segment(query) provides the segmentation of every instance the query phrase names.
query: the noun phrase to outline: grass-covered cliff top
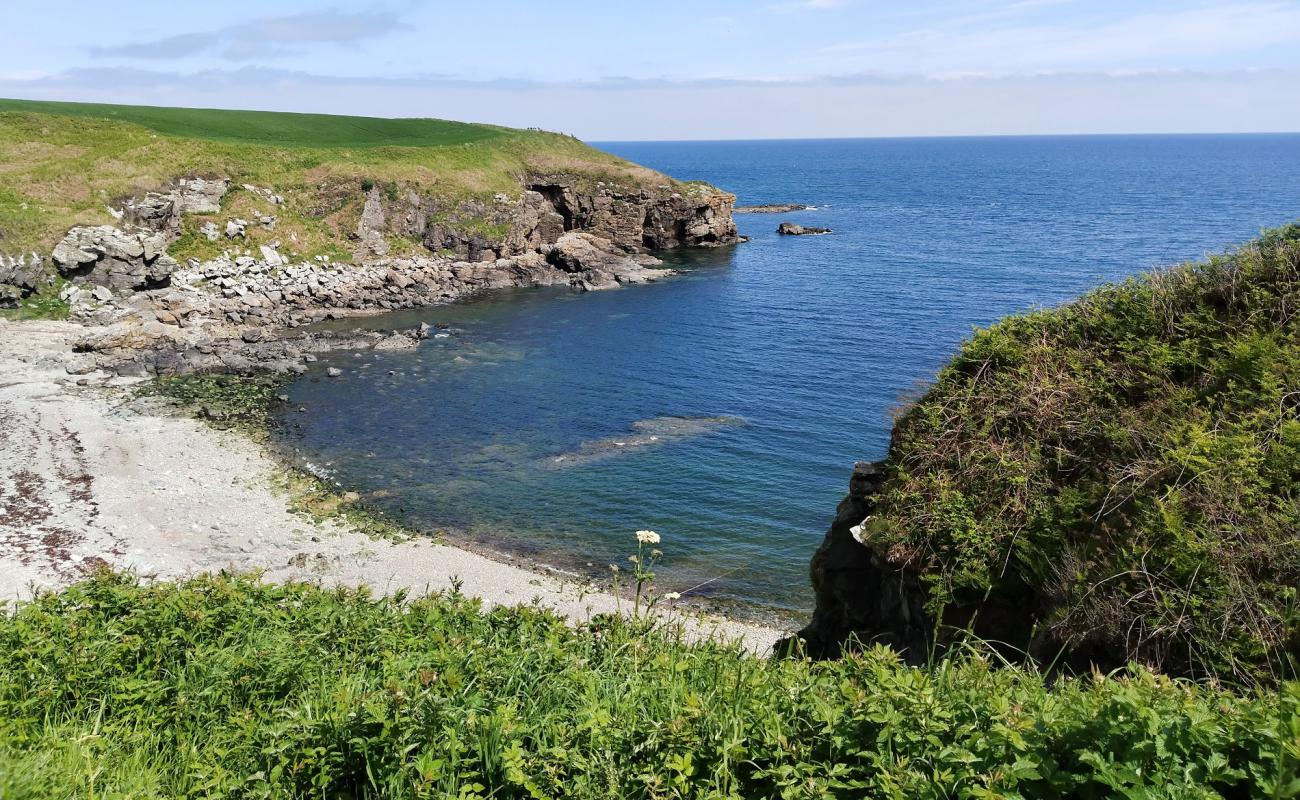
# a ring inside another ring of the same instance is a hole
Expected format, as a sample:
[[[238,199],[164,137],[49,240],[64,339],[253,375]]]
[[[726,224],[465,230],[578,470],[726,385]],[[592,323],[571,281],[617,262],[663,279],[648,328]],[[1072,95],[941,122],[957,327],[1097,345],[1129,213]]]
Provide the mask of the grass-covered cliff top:
[[[629,186],[680,185],[661,175],[597,150],[562,134],[429,119],[389,119],[303,114],[0,100],[0,253],[47,252],[72,225],[114,223],[108,205],[162,187],[180,176],[229,177],[236,188],[227,217],[267,207],[254,196],[238,197],[240,183],[270,188],[285,198],[280,236],[299,235],[306,255],[338,242],[356,222],[364,194],[358,187],[378,186],[395,199],[410,192],[444,201],[447,207],[466,199],[491,199],[497,192],[517,197],[525,175],[561,173],[594,183],[600,181]]]
[[[1101,288],[1064,307],[1012,317],[974,335],[938,376],[933,388],[899,419],[877,508],[863,535],[890,564],[924,574],[934,608],[995,604],[1004,617],[1011,608],[1039,625],[1034,638],[1047,658],[1059,647],[1104,660],[1129,657],[1181,674],[1264,682],[1295,675],[1300,661],[1300,260],[1300,226],[1293,225],[1267,234],[1234,252]]]
[[[959,658],[927,668],[908,668],[884,648],[832,663],[759,659],[734,647],[684,644],[670,632],[610,619],[576,630],[537,608],[485,610],[459,595],[438,596],[411,603],[303,585],[276,586],[224,577],[144,587],[119,576],[106,575],[0,616],[0,797],[24,798],[810,798],[1295,797],[1300,790],[1300,686],[1242,697],[1145,673],[1063,680],[1050,688],[1033,672],[995,668],[979,657]]]

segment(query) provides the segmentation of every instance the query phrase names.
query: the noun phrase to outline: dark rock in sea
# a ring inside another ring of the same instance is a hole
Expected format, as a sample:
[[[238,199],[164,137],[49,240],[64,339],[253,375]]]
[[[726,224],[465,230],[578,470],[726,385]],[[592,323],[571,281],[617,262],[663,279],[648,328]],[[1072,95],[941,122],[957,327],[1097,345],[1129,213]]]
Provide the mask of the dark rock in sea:
[[[760,204],[762,205],[738,206],[733,209],[733,213],[768,214],[786,213],[807,210],[811,207],[804,204]]]
[[[806,227],[794,223],[786,222],[782,222],[778,227],[776,233],[783,235],[790,235],[794,236],[803,235],[817,235],[828,234],[832,232],[830,228]]]

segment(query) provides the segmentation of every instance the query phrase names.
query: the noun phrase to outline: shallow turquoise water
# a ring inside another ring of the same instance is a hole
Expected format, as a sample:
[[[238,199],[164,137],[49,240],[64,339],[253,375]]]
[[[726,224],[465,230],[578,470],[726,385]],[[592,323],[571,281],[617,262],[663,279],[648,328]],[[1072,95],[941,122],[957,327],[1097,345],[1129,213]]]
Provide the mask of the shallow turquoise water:
[[[421,321],[449,323],[461,334],[426,342],[415,352],[331,355],[290,390],[308,412],[286,414],[285,441],[309,460],[419,528],[448,529],[581,569],[626,562],[636,529],[653,528],[665,538],[661,589],[685,591],[795,613],[811,606],[805,567],[845,489],[852,462],[884,455],[893,409],[915,392],[970,331],[1007,313],[1061,302],[1098,283],[1215,251],[1300,215],[1300,136],[1189,136],[607,144],[606,148],[684,179],[706,179],[738,193],[743,203],[802,201],[818,208],[796,214],[739,216],[739,225],[754,240],[735,248],[673,256],[688,275],[649,286],[580,295],[558,290],[512,291],[456,306],[385,315],[365,322],[372,327],[409,327]],[[834,228],[830,237],[777,237],[772,230],[783,219]],[[320,378],[332,364],[346,368],[341,379]]]

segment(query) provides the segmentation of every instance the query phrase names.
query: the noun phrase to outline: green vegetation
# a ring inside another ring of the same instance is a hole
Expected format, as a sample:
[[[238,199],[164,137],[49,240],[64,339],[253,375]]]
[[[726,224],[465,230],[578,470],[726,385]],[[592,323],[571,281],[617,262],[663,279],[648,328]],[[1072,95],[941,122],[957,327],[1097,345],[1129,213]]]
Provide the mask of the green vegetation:
[[[1114,678],[1088,677],[1045,688],[1039,675],[965,656],[925,670],[905,667],[884,648],[832,663],[757,659],[732,646],[684,644],[676,633],[643,620],[603,619],[579,630],[536,608],[485,610],[456,593],[413,601],[303,585],[268,585],[228,576],[144,587],[121,575],[104,574],[56,595],[48,594],[0,619],[0,795],[6,798],[355,797],[416,798],[817,798],[1300,797],[1300,686],[1246,698],[1133,670]]]
[[[253,375],[203,374],[166,377],[160,377],[141,385],[134,390],[135,396],[144,397],[152,396],[169,398],[189,413],[223,428],[234,427],[261,438],[272,423],[272,416],[281,392],[288,383],[291,376],[267,373]]]
[[[29,112],[98,120],[113,120],[140,126],[169,137],[192,138],[243,144],[266,144],[290,148],[441,147],[487,141],[516,132],[506,128],[433,119],[394,119],[295,113],[135,106],[0,99],[0,112]]]
[[[515,198],[526,175],[566,173],[587,181],[639,186],[672,183],[669,179],[560,134],[424,119],[392,120],[335,116],[0,100],[0,253],[48,252],[73,224],[113,224],[108,206],[158,188],[181,176],[228,177],[236,188],[243,184],[272,189],[286,201],[273,209],[278,221],[274,232],[251,225],[246,247],[277,241],[304,257],[331,254],[357,229],[366,187],[379,187],[389,203],[413,193],[436,203],[435,212],[452,213],[465,202],[491,208],[497,192]],[[187,217],[177,258],[219,250],[195,234],[200,224],[273,208],[254,193],[236,191],[220,215]],[[412,232],[412,243],[418,247],[419,232]]]
[[[1062,648],[1100,658],[1134,659],[1172,673],[1252,683],[1295,677],[1300,658],[1300,302],[1300,225],[1271,232],[1236,252],[1101,288],[1062,308],[1012,317],[976,334],[939,374],[933,388],[899,419],[877,509],[864,527],[866,540],[893,565],[923,574],[933,612],[979,606],[989,599],[1036,616],[1035,649],[1049,658]]]

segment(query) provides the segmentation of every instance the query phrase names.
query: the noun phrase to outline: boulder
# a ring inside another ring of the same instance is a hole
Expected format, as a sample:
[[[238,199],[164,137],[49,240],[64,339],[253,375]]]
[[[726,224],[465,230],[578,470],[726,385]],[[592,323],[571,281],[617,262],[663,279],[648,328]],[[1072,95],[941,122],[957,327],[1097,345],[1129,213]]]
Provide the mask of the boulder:
[[[75,282],[84,282],[106,287],[113,291],[134,291],[168,286],[172,272],[179,268],[178,264],[164,253],[168,242],[165,232],[127,232],[111,226],[79,226],[73,228],[54,249],[52,258],[60,274]]]
[[[220,203],[229,188],[229,181],[221,179],[187,178],[180,180],[174,194],[176,206],[179,213],[208,214],[220,213]]]
[[[675,274],[669,270],[654,270],[648,268],[663,263],[654,257],[642,254],[629,254],[610,241],[589,233],[572,231],[561,236],[549,250],[546,257],[550,264],[572,275],[571,285],[584,291],[612,288],[621,284],[633,284],[651,281],[661,276]]]

